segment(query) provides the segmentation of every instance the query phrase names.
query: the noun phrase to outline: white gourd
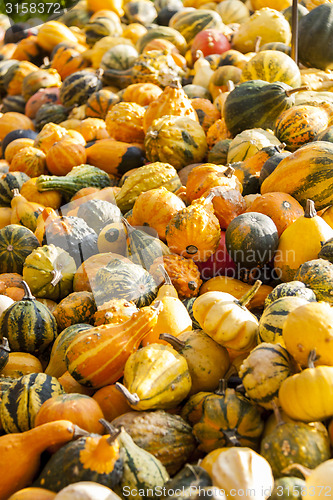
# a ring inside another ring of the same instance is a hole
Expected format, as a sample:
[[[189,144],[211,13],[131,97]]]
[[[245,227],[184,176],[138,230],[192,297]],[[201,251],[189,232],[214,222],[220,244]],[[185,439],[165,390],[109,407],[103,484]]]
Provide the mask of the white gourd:
[[[14,300],[9,297],[5,295],[0,295],[0,316],[8,307],[14,303]]]
[[[121,500],[120,497],[109,488],[98,483],[87,481],[83,481],[75,483],[69,485],[64,488],[55,496],[54,500]]]
[[[192,81],[193,85],[199,85],[207,89],[209,88],[209,82],[211,77],[214,72],[211,68],[209,63],[203,56],[202,52],[199,50],[200,56],[194,64],[194,70],[195,74]]]

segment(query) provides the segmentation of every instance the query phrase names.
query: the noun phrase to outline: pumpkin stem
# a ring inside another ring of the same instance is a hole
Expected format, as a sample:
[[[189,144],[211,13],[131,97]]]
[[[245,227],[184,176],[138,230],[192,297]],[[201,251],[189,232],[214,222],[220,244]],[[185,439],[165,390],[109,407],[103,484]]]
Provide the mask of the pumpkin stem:
[[[83,429],[76,425],[74,425],[74,430],[73,439],[77,439],[75,438],[90,436],[91,434],[87,431]]]
[[[158,313],[162,311],[163,309],[163,302],[160,300],[158,300],[156,301],[149,306],[154,309],[158,312]]]
[[[227,386],[227,379],[223,378],[224,379],[220,379],[219,382],[218,388],[215,392],[214,390],[214,394],[224,396]]]
[[[309,90],[309,87],[306,85],[298,87],[286,90],[285,89],[285,93],[287,96],[288,97],[293,94],[300,91],[304,91]]]
[[[282,152],[285,148],[286,147],[286,143],[282,143],[280,144],[276,146],[275,146],[278,152]]]
[[[258,36],[255,38],[254,51],[256,53],[260,52],[259,51],[262,39],[262,37],[261,36]]]
[[[316,216],[317,213],[315,209],[315,205],[313,201],[309,199],[307,199],[304,213],[304,217],[308,218],[312,218]]]
[[[238,439],[234,430],[228,429],[223,429],[222,431],[224,436],[228,442],[232,444],[232,446],[236,446],[240,447],[241,445],[240,441]]]
[[[290,464],[281,471],[284,475],[285,474],[289,475],[289,473],[292,473],[292,475],[295,475],[291,472],[295,469],[301,473],[304,477],[306,479],[312,473],[312,469],[297,463],[292,463],[294,464]]]
[[[277,426],[284,424],[285,422],[282,418],[279,408],[276,402],[276,398],[274,398],[271,402],[271,403],[275,418],[277,422]]]
[[[102,418],[103,419],[99,419],[99,421],[105,428],[110,435],[108,439],[107,440],[108,444],[112,445],[112,444],[115,440],[120,434],[121,432],[121,428],[117,428],[110,423],[104,419]]]
[[[140,400],[140,399],[136,393],[132,394],[124,385],[118,382],[116,382],[115,386],[125,397],[129,403],[129,404],[134,405],[138,404]]]
[[[3,338],[0,345],[0,350],[8,352],[8,353],[11,352],[9,345],[8,339],[5,337],[3,337]]]
[[[224,176],[228,178],[231,178],[235,171],[235,170],[231,165],[227,165],[227,167],[226,169],[223,173]]]
[[[127,231],[127,233],[129,233],[133,231],[134,229],[127,220],[123,217],[121,217],[121,220],[125,227]]]
[[[257,280],[256,281],[249,291],[247,292],[237,301],[238,305],[245,307],[250,301],[257,292],[260,287],[263,281]]]
[[[171,344],[171,345],[177,352],[181,350],[185,347],[186,343],[185,342],[170,334],[166,333],[162,333],[159,335],[159,339],[163,340]]]
[[[308,357],[307,364],[308,368],[315,368],[314,362],[318,360],[318,358],[316,354],[316,350],[314,349],[312,350],[311,350]]]
[[[51,285],[55,287],[61,280],[62,278],[62,274],[60,270],[58,269],[54,269],[51,273],[53,276],[53,278],[50,283],[51,283]]]
[[[11,190],[13,194],[13,197],[16,197],[20,195],[19,189],[15,188]]]
[[[35,298],[32,294],[30,289],[27,283],[23,280],[22,281],[22,285],[25,293],[22,299],[23,300],[35,300]]]

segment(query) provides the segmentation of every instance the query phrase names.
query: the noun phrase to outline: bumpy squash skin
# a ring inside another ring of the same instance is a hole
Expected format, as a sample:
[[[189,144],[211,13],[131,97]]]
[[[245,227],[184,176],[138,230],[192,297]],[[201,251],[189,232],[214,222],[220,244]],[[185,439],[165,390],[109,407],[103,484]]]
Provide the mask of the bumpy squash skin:
[[[316,301],[316,296],[314,292],[301,281],[296,280],[287,283],[283,283],[276,286],[267,296],[264,304],[265,308],[267,307],[279,298],[291,296],[292,297],[298,297],[303,298],[308,301]]]
[[[70,326],[79,323],[89,323],[93,324],[94,321],[93,316],[96,311],[96,307],[93,295],[91,292],[74,292],[66,297],[58,304],[53,313],[57,322],[58,328],[61,331]]]
[[[330,458],[329,440],[327,432],[324,426],[319,430],[301,422],[293,423],[287,422],[278,426],[262,440],[260,453],[270,463],[275,479],[283,476],[282,470],[290,464],[297,463],[313,469],[322,462]]]
[[[333,279],[333,264],[323,259],[316,259],[305,262],[301,265],[296,272],[295,279],[300,281],[310,288],[315,294],[318,301],[322,300],[331,303],[333,302],[332,294],[331,294]]]

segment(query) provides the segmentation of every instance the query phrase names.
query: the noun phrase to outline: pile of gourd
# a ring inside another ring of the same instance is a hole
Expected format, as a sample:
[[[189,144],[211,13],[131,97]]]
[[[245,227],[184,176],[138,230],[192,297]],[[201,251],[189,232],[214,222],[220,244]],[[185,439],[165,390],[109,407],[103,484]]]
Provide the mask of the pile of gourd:
[[[332,496],[333,481],[333,163],[333,75],[332,71],[333,3],[317,0],[299,3],[298,65],[291,56],[291,0],[225,0],[207,3],[203,0],[131,0],[81,0],[74,9],[47,23],[31,22],[24,33],[11,30],[8,17],[0,16],[0,138],[1,144],[0,185],[0,500],[135,499],[142,497],[185,498],[209,497],[259,500]]]

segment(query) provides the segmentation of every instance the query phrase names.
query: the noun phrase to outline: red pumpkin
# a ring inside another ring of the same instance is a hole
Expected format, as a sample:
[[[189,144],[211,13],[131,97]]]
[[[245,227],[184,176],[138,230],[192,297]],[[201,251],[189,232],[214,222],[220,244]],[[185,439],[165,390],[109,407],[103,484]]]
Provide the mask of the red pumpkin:
[[[197,58],[197,51],[200,50],[203,54],[204,57],[211,54],[221,54],[226,51],[231,49],[231,45],[227,37],[220,31],[216,29],[207,29],[199,32],[194,38],[191,47],[191,55],[194,62]]]

